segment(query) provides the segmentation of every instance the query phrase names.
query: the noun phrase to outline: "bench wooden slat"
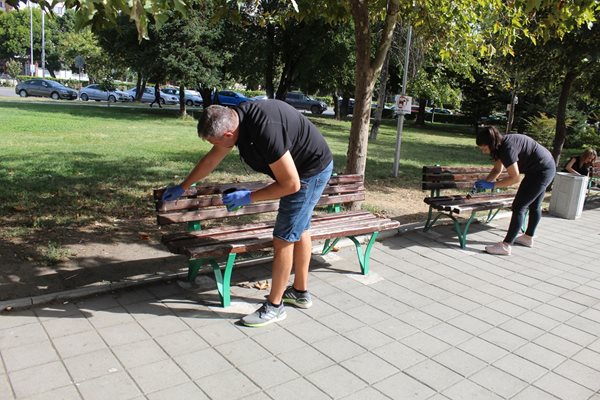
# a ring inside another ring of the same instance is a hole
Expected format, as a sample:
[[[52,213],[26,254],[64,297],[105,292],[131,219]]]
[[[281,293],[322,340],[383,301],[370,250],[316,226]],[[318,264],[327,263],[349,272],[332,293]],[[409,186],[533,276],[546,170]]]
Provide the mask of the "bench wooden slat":
[[[253,239],[265,236],[272,237],[273,228],[276,221],[270,221],[265,223],[244,225],[239,229],[234,229],[237,227],[229,227],[228,229],[216,228],[198,232],[181,233],[177,235],[165,236],[162,241],[172,252],[183,254],[185,248],[202,246],[211,244],[216,242],[220,243],[237,242]],[[344,225],[351,224],[362,224],[377,219],[377,217],[367,212],[350,212],[348,213],[338,213],[320,217],[313,218],[312,222],[312,226],[327,227],[335,227],[339,232],[345,229]]]
[[[263,250],[272,246],[272,231],[265,231],[264,234],[251,239],[232,242],[220,242],[216,244],[206,246],[194,247],[187,247],[182,249],[187,256],[192,259],[211,257],[220,257],[225,256],[230,253],[244,253],[252,251]],[[320,226],[316,223],[310,230],[313,240],[319,240],[343,236],[353,236],[396,228],[400,225],[398,221],[380,218],[356,223],[350,226],[344,224],[343,232],[340,232],[340,226]]]

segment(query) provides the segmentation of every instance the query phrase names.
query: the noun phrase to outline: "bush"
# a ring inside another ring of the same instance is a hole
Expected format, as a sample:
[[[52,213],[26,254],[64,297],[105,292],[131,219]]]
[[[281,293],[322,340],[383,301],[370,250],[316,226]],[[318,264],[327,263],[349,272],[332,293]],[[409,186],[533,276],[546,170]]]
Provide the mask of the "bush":
[[[552,148],[555,135],[556,125],[556,119],[544,113],[539,113],[538,117],[533,117],[527,120],[528,130],[529,135],[535,140],[547,148]],[[569,125],[569,121],[567,121],[567,125]]]

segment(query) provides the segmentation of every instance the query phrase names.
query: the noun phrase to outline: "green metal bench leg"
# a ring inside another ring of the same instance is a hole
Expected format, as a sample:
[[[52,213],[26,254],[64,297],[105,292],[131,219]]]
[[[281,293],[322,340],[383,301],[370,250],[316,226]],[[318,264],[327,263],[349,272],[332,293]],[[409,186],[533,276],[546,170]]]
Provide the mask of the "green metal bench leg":
[[[349,236],[348,238],[353,241],[355,245],[359,262],[361,269],[362,275],[367,275],[369,271],[370,253],[378,235],[378,232],[374,232],[371,237],[365,249],[364,253],[363,253],[361,245],[359,241],[353,236]]]
[[[188,261],[188,273],[187,280],[190,282],[194,282],[197,276],[200,269],[203,265],[205,261],[205,259],[191,259],[189,260]]]
[[[325,255],[331,251],[341,238],[335,238],[332,243],[331,240],[332,239],[326,239],[326,240],[323,247],[322,254],[323,255]]]
[[[230,253],[228,256],[224,271],[222,271],[219,265],[215,259],[210,259],[214,274],[217,285],[217,289],[220,297],[222,307],[228,307],[230,304],[230,285],[231,275],[235,261],[237,253]]]
[[[501,209],[498,209],[494,210],[489,210],[488,215],[486,219],[485,223],[488,223],[492,221],[498,213],[500,210]]]
[[[471,224],[476,218],[476,212],[473,212],[470,217],[466,222],[464,226],[464,228],[462,228],[460,222],[455,218],[451,216],[453,220],[456,233],[458,234],[460,246],[461,248],[465,248],[466,246],[466,240],[468,232],[468,230]]]

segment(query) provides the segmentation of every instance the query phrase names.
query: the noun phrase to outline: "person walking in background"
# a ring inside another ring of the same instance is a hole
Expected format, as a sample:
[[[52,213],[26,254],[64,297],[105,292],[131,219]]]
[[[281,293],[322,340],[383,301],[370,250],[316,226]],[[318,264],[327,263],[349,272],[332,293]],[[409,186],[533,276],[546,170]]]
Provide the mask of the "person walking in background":
[[[512,134],[504,135],[494,126],[480,127],[477,135],[476,142],[483,154],[489,154],[494,162],[494,166],[486,179],[476,181],[474,186],[478,189],[491,189],[511,186],[519,182],[520,174],[525,175],[519,186],[512,205],[512,215],[508,230],[503,241],[493,245],[486,246],[486,252],[499,255],[511,255],[513,242],[528,247],[533,247],[533,237],[542,215],[541,207],[546,189],[552,181],[556,172],[556,165],[550,152],[544,147],[528,136],[520,134]],[[518,237],[519,231],[523,225],[525,214],[528,209],[529,214],[526,232]],[[507,172],[509,177],[497,181],[504,168]]]
[[[331,175],[333,168],[333,156],[323,136],[312,122],[287,103],[277,100],[267,100],[257,102],[249,102],[234,108],[217,105],[210,105],[201,116],[198,125],[198,135],[213,145],[212,149],[201,159],[181,184],[167,189],[162,196],[164,201],[175,201],[194,183],[209,175],[233,148],[237,147],[244,162],[254,170],[268,175],[275,180],[272,184],[252,192],[243,188],[223,196],[223,203],[229,208],[241,207],[256,201],[280,199],[273,235],[273,255],[271,291],[265,303],[255,312],[241,319],[245,326],[260,327],[287,318],[283,303],[292,304],[301,308],[309,308],[312,304],[311,296],[307,289],[309,265],[312,251],[312,241],[309,229],[313,211]],[[287,286],[293,266],[295,274],[293,285]]]
[[[159,83],[157,82],[154,87],[154,100],[151,104],[150,102],[150,106],[151,108],[153,104],[156,103],[158,104],[159,108],[162,108],[161,103],[161,95],[160,97],[161,92]]]
[[[563,172],[568,172],[572,174],[578,175],[582,175],[587,176],[589,173],[589,169],[597,159],[597,154],[595,150],[591,148],[587,148],[589,149],[584,150],[582,154],[578,156],[572,157],[565,165]]]

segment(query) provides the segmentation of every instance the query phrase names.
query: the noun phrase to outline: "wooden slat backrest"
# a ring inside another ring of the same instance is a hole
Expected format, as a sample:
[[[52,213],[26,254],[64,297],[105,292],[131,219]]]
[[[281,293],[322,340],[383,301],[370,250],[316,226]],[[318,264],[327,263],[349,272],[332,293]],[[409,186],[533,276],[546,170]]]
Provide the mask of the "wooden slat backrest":
[[[467,167],[445,166],[424,166],[422,170],[422,190],[451,189],[470,189],[476,180],[485,179],[490,173],[492,167]],[[500,175],[500,179],[509,176],[505,171]]]
[[[155,190],[153,194],[156,203],[157,221],[159,225],[218,219],[276,211],[278,207],[278,200],[253,203],[233,212],[227,211],[221,201],[222,194],[226,189],[235,187],[256,190],[273,182],[271,180],[261,182],[242,182],[236,183],[214,184],[193,187],[186,191],[182,197],[176,201],[170,201],[164,202],[160,200],[165,189]],[[336,175],[331,178],[319,201],[317,206],[325,206],[335,204],[344,204],[365,200],[365,193],[362,175],[354,174],[347,175]]]

